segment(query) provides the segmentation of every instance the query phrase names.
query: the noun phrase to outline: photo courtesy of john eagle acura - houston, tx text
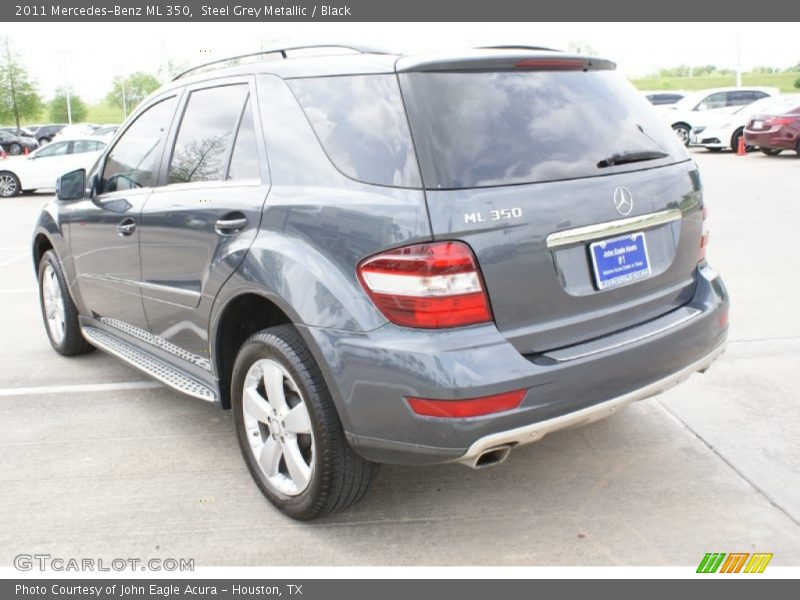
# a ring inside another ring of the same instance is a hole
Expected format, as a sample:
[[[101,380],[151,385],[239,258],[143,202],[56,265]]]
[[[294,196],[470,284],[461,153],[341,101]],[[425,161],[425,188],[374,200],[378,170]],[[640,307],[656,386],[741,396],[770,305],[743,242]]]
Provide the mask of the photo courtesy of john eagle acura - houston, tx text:
[[[258,488],[285,514],[304,521],[342,510],[363,497],[380,463],[419,465],[453,462],[479,469],[500,463],[514,450],[549,433],[612,415],[633,401],[651,397],[708,368],[726,347],[729,299],[721,278],[704,259],[708,238],[701,177],[682,142],[608,60],[532,47],[500,47],[404,56],[360,47],[304,54],[282,47],[237,58],[233,66],[217,61],[187,70],[149,96],[117,131],[91,167],[63,174],[37,220],[32,245],[44,323],[54,351],[69,357],[100,348],[177,390],[233,411],[240,450]]]

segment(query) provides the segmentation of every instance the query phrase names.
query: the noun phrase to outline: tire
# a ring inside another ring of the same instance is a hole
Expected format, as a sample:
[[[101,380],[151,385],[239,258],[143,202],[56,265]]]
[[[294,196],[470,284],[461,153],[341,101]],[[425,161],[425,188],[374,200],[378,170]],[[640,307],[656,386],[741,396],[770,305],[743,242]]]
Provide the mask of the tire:
[[[737,153],[738,151],[739,140],[744,134],[743,129],[738,129],[733,135],[730,141],[732,152]],[[752,146],[745,144],[745,152],[750,152],[756,149]]]
[[[711,152],[717,153],[721,151],[722,149],[723,148],[715,147],[707,147],[706,149]]]
[[[14,155],[20,155],[23,151],[23,147],[18,143],[14,142],[9,145],[9,154]]]
[[[42,138],[38,140],[38,142],[40,147],[43,146],[47,145],[51,140],[48,138]]]
[[[798,157],[800,157],[800,140],[798,140],[795,147],[795,151]]]
[[[775,156],[779,155],[782,151],[782,149],[770,148],[760,148],[760,151],[764,154],[768,156]]]
[[[55,351],[64,356],[73,356],[82,354],[92,351],[93,347],[83,338],[78,321],[78,312],[73,302],[57,257],[54,251],[48,250],[39,262],[38,273],[40,307],[45,328],[52,347]]]
[[[676,124],[671,127],[685,146],[688,146],[690,138],[690,128],[685,124]]]
[[[251,336],[242,346],[235,361],[231,382],[232,405],[239,444],[248,469],[259,488],[269,501],[289,517],[299,520],[310,520],[342,510],[360,500],[366,492],[377,466],[356,454],[348,443],[329,392],[317,364],[297,331],[289,324],[263,330]],[[274,385],[279,377],[282,383],[279,388],[271,387],[271,394],[266,393],[267,384]]]
[[[17,176],[13,173],[9,171],[0,171],[0,197],[7,198],[13,197],[19,194],[21,190],[21,185]]]

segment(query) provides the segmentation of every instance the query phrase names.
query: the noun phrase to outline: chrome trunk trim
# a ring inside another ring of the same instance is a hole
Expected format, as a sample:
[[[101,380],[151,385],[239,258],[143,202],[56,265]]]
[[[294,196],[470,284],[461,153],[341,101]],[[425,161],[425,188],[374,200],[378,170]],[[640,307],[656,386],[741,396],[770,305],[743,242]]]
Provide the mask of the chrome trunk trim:
[[[548,249],[552,250],[597,239],[615,236],[651,228],[681,219],[682,211],[676,208],[638,216],[585,226],[553,233],[547,236],[546,241]]]

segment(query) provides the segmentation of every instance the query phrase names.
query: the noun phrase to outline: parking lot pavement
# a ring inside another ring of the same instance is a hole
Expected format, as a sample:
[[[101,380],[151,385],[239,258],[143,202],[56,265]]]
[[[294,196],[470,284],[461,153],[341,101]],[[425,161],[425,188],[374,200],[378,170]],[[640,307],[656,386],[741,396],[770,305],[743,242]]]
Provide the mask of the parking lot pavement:
[[[800,257],[795,236],[800,220],[800,158],[691,151],[702,170],[710,212],[711,242],[709,257],[732,292],[731,341],[727,352],[710,371],[657,398],[639,402],[616,417],[582,428],[551,435],[539,443],[513,452],[505,464],[479,472],[455,465],[421,468],[383,467],[366,499],[349,511],[312,524],[295,523],[274,511],[252,484],[236,445],[230,413],[151,384],[139,373],[98,352],[76,359],[59,358],[48,346],[38,311],[34,277],[27,246],[34,217],[45,196],[22,197],[0,202],[0,332],[0,457],[0,565],[10,565],[15,554],[42,552],[65,557],[193,557],[198,565],[439,564],[696,565],[707,551],[772,551],[774,565],[800,565],[800,353],[800,280]]]

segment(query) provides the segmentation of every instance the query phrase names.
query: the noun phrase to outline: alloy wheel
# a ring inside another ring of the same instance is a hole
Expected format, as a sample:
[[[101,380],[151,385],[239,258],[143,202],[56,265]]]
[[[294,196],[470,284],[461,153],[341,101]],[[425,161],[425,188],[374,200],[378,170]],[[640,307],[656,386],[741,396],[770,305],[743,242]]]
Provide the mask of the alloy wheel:
[[[259,467],[269,483],[278,491],[288,496],[297,496],[307,488],[312,479],[314,467],[314,436],[307,406],[298,386],[287,370],[274,359],[259,359],[250,367],[244,380],[242,406],[244,423],[250,448]]]
[[[64,300],[57,275],[52,265],[48,264],[45,268],[42,277],[42,295],[48,330],[54,342],[58,345],[62,343],[66,334],[66,322]]]
[[[14,196],[17,192],[17,181],[12,175],[8,174],[2,174],[0,177],[0,196],[5,197],[10,197]]]

